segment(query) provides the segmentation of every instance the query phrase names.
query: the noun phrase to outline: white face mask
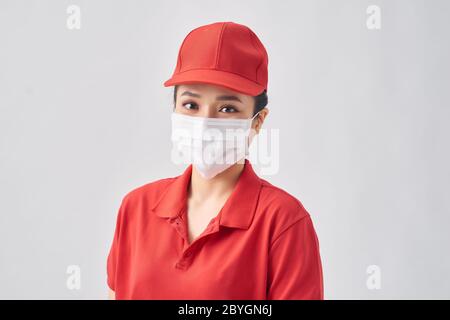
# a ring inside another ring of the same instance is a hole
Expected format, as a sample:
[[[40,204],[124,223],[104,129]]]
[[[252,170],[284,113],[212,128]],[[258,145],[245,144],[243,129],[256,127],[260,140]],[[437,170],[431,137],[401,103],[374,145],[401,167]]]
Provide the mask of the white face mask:
[[[171,138],[174,147],[172,150],[172,160],[177,163],[192,163],[204,179],[210,179],[222,172],[248,155],[249,138],[252,122],[259,112],[250,119],[235,119],[213,118],[198,117],[185,115],[178,113],[172,113],[172,134]]]

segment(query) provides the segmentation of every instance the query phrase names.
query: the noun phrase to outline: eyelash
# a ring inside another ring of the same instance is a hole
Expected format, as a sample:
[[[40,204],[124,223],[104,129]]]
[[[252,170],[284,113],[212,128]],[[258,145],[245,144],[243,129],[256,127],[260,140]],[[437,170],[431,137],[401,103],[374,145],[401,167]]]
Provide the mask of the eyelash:
[[[222,106],[223,107],[219,110],[222,110],[224,108],[231,108],[235,111],[229,112],[223,112],[226,113],[232,113],[237,112],[237,108],[232,105],[227,105],[229,104]],[[192,110],[192,108],[187,108],[186,105],[191,104],[197,106],[198,106],[195,102],[189,101],[184,103],[183,102],[182,106],[189,110]]]

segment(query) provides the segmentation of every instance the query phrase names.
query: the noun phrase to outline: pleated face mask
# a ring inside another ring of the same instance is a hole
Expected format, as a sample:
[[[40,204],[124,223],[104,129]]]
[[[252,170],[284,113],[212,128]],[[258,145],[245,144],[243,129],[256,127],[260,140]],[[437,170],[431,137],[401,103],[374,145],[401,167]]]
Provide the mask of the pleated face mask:
[[[249,139],[252,121],[257,116],[259,112],[249,119],[232,119],[216,118],[196,117],[173,112],[171,117],[172,125],[172,132],[171,139],[173,144],[172,155],[173,162],[182,163],[192,163],[204,179],[210,179],[222,172],[248,155]]]

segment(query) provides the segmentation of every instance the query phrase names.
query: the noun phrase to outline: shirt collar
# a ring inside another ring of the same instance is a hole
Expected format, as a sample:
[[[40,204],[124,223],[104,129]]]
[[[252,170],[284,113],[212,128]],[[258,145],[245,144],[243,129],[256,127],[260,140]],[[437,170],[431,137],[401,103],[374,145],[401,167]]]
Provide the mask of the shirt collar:
[[[260,178],[255,173],[249,160],[245,159],[244,167],[232,192],[223,207],[219,215],[219,224],[223,226],[232,227],[243,229],[248,229],[253,219],[257,204],[262,183]],[[174,178],[165,191],[156,202],[151,210],[158,216],[164,218],[174,218],[180,214],[186,203],[188,187],[190,182],[192,171],[192,164],[190,164],[181,175]]]

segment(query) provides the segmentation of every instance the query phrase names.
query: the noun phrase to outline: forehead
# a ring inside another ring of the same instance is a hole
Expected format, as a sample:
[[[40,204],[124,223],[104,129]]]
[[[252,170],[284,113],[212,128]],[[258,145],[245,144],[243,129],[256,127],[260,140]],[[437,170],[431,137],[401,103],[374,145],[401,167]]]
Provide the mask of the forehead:
[[[227,88],[222,86],[203,83],[196,83],[194,84],[183,84],[178,86],[177,95],[179,95],[185,91],[190,91],[198,94],[202,96],[221,96],[226,95],[235,96],[241,99],[241,101],[246,101],[254,97],[249,96]]]

